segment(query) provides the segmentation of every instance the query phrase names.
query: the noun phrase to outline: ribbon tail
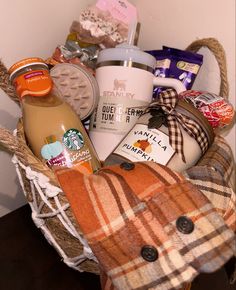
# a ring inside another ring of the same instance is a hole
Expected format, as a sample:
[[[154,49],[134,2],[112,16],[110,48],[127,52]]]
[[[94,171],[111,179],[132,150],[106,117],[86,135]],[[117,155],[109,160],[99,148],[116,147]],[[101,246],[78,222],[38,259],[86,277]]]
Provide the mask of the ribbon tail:
[[[205,153],[209,146],[208,139],[205,132],[204,131],[197,122],[193,120],[185,115],[184,115],[177,113],[176,116],[177,121],[181,124],[182,128],[193,138],[195,139],[200,147],[203,154]]]
[[[186,159],[185,159],[183,146],[184,140],[182,133],[182,129],[186,132],[193,138],[194,138],[199,145],[203,154],[204,154],[207,149],[209,145],[207,136],[205,132],[196,120],[190,118],[185,115],[180,113],[175,110],[178,100],[178,96],[176,92],[170,89],[163,92],[159,94],[159,98],[158,102],[154,102],[151,107],[160,106],[162,110],[167,117],[170,144],[176,153],[181,155],[183,162],[186,163]]]
[[[186,160],[184,155],[183,146],[183,137],[182,133],[174,116],[170,115],[167,118],[168,123],[169,137],[171,147],[173,148],[176,153],[180,155],[183,162],[186,163]]]

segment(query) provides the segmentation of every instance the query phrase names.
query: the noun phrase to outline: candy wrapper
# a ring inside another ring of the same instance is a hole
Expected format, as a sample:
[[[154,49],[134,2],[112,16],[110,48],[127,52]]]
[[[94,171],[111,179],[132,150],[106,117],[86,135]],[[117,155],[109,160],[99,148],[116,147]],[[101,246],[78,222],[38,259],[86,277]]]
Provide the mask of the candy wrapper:
[[[82,42],[78,40],[76,34],[69,34],[66,41],[67,42],[63,45],[58,45],[55,50],[52,56],[46,60],[46,63],[52,66],[56,65],[58,63],[69,63],[76,64],[86,69],[91,73],[94,74],[94,72],[96,65],[97,57],[100,50],[99,46],[97,45]]]
[[[155,76],[164,78],[169,77],[170,73],[171,56],[170,52],[162,50],[152,50],[148,51],[145,51],[150,54],[156,58],[156,65],[154,73]],[[158,87],[154,87],[153,92],[153,98],[155,99],[158,95],[161,92],[167,88]]]
[[[146,52],[152,55],[156,58],[156,66],[154,74],[157,76],[166,78],[168,77],[177,79],[181,81],[184,85],[187,91],[191,89],[195,79],[203,62],[203,56],[200,54],[178,49],[165,46],[164,45],[162,50],[150,50]],[[155,87],[153,91],[153,98],[156,99],[159,93],[166,89],[166,88]]]
[[[74,21],[71,27],[70,32],[78,34],[78,37],[81,41],[90,43],[97,44],[102,48],[114,47],[118,44],[125,42],[127,40],[128,30],[129,25],[132,19],[137,16],[136,8],[132,5],[126,0],[121,1],[111,0],[99,0],[93,5],[89,6],[80,14],[79,21]]]
[[[213,129],[221,129],[225,127],[231,123],[233,119],[235,112],[233,106],[226,100],[222,97],[212,93],[201,91],[192,90],[188,90],[183,92],[179,94],[179,98],[184,100],[192,104],[196,108],[207,118]]]
[[[169,73],[169,77],[178,79],[179,80],[185,85],[187,91],[191,89],[195,79],[203,62],[203,55],[200,54],[174,48],[166,47],[168,46],[163,46],[163,50],[171,54],[171,61]]]

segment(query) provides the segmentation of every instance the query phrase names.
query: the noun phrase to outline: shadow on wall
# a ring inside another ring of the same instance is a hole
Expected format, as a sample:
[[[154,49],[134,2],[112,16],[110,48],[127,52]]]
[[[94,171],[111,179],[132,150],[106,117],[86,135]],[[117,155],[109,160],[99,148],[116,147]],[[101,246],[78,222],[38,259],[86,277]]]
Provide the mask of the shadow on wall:
[[[20,206],[25,204],[27,201],[22,191],[18,178],[16,176],[14,184],[15,183],[16,190],[14,195],[10,195],[3,192],[0,192],[0,203],[1,207],[7,211],[7,212],[10,211],[14,210]]]
[[[11,211],[16,209],[23,205],[27,202],[25,197],[23,193],[16,174],[15,169],[11,161],[12,154],[0,144],[0,175],[1,173],[0,180],[0,217],[10,212]],[[12,131],[16,128],[18,120],[17,111],[15,109],[15,116],[1,108],[0,111],[0,126],[7,129]]]
[[[16,117],[12,115],[8,112],[4,110],[0,109],[0,126],[11,130],[15,129],[16,125],[18,121],[18,117]]]

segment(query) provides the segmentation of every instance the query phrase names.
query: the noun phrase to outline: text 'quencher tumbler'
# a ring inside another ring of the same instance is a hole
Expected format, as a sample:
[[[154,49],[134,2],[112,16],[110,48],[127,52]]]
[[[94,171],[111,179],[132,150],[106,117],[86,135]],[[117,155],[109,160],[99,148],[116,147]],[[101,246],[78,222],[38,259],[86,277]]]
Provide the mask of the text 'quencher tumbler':
[[[101,160],[105,160],[107,156],[111,153],[116,146],[133,126],[144,110],[152,100],[153,90],[154,86],[174,87],[178,92],[186,90],[181,82],[175,79],[166,79],[154,76],[154,69],[156,65],[156,61],[153,56],[141,50],[136,46],[125,43],[112,48],[105,49],[99,52],[95,76],[98,83],[100,93],[100,97],[98,102],[98,106],[91,119],[89,134],[94,145]]]

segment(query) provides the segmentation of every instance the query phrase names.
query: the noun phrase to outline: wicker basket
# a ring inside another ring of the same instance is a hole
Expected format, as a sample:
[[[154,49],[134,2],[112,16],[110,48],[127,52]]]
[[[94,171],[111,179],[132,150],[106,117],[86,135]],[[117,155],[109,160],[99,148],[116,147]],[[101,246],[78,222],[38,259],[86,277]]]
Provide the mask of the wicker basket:
[[[65,195],[60,188],[54,176],[53,172],[38,159],[33,154],[27,145],[24,136],[23,122],[19,120],[17,128],[13,134],[6,129],[0,127],[0,143],[13,154],[12,160],[14,164],[24,193],[32,209],[32,217],[37,227],[39,227],[48,241],[56,249],[67,265],[77,270],[95,273],[99,273],[97,261],[82,234],[76,222]],[[220,71],[220,96],[228,97],[228,86],[225,55],[224,50],[220,43],[215,38],[207,38],[195,41],[188,46],[186,50],[197,52],[201,47],[207,47],[214,55],[218,63]],[[19,103],[18,99],[12,86],[9,81],[9,76],[7,70],[1,62],[0,65],[0,86],[5,93],[14,101]]]

